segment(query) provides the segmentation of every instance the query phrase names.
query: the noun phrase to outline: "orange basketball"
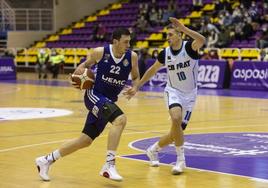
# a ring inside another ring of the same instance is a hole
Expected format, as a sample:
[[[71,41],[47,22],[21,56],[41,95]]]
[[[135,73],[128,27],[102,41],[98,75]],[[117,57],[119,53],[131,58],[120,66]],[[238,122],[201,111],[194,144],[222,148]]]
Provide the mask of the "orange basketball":
[[[79,84],[80,89],[91,89],[93,87],[95,80],[95,76],[91,69],[88,69],[86,68],[83,73],[76,71],[71,75],[71,77],[72,81],[76,83],[78,86]]]

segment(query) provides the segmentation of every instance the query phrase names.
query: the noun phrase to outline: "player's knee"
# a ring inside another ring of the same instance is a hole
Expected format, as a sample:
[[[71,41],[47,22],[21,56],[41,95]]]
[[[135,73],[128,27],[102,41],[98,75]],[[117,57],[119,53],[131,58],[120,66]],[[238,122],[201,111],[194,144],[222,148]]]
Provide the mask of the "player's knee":
[[[175,124],[181,125],[182,119],[182,117],[178,115],[176,116],[172,116],[171,119],[172,123]]]
[[[88,136],[86,135],[82,135],[79,139],[79,140],[78,144],[80,148],[82,148],[90,146],[93,140]]]
[[[123,129],[126,125],[127,121],[127,119],[126,115],[122,114],[123,115],[118,116],[113,122],[114,125],[119,126]]]

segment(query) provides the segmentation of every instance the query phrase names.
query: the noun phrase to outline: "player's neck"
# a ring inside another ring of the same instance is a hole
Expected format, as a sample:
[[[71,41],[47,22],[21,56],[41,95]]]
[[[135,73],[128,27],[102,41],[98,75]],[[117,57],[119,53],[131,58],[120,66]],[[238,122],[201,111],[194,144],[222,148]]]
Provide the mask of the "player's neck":
[[[172,50],[176,50],[174,51],[179,50],[180,50],[182,45],[182,40],[180,40],[176,43],[175,43],[171,46]]]
[[[114,45],[112,45],[112,50],[114,57],[119,58],[120,58],[125,54],[120,53],[119,50],[118,51]]]

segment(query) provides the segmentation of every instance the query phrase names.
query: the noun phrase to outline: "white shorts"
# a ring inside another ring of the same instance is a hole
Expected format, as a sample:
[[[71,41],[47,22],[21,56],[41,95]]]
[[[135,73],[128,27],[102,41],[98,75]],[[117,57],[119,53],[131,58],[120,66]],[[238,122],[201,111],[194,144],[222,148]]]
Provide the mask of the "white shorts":
[[[195,104],[197,96],[197,89],[196,89],[189,93],[184,93],[178,90],[168,86],[167,85],[164,91],[165,95],[165,99],[166,103],[168,109],[171,104],[177,104],[181,105],[182,109],[182,123],[186,124],[186,126],[189,120],[190,120],[191,114]]]

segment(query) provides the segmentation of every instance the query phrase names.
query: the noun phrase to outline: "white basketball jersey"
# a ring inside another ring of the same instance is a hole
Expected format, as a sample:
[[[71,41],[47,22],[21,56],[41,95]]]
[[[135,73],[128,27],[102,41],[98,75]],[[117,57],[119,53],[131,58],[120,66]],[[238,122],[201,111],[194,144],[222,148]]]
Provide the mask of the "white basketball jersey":
[[[183,41],[181,50],[178,55],[173,55],[171,51],[170,47],[165,48],[165,65],[167,69],[168,76],[167,81],[167,87],[171,87],[177,89],[182,92],[187,93],[188,93],[196,89],[197,89],[197,82],[198,64],[198,60],[192,59],[187,53],[185,47],[187,41]]]

